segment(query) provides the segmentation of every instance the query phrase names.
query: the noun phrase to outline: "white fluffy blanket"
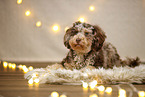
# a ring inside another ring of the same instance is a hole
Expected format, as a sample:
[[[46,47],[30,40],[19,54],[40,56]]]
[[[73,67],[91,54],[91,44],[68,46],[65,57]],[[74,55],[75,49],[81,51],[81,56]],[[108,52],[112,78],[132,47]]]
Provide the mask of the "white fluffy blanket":
[[[93,80],[97,80],[99,82],[97,83],[106,84],[114,84],[123,82],[136,83],[142,83],[145,78],[145,65],[142,64],[134,68],[126,67],[115,67],[112,69],[106,69],[102,68],[90,70],[91,69],[87,69],[84,71],[83,72],[79,70],[71,70],[61,69],[53,70],[45,68],[38,68],[28,72],[29,73],[26,73],[24,77],[29,80],[30,79],[34,77],[34,76],[33,75],[35,74],[38,76],[35,76],[36,77],[39,79],[40,83],[73,83],[81,83],[82,81],[89,82]]]

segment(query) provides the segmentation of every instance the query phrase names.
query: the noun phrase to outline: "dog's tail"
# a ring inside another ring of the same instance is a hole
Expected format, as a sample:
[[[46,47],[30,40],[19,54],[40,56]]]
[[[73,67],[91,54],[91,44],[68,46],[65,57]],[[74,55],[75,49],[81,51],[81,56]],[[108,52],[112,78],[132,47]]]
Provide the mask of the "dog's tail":
[[[130,67],[135,67],[139,65],[140,65],[141,61],[140,61],[139,57],[133,58],[128,58],[127,56],[126,60],[124,60],[123,59],[122,64],[127,65]]]

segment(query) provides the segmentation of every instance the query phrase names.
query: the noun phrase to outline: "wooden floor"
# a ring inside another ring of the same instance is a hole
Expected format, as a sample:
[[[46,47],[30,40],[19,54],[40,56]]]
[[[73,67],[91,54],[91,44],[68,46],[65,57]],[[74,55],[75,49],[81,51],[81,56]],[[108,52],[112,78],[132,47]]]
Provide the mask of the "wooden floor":
[[[22,70],[20,70],[17,68],[14,70],[7,68],[8,69],[4,69],[2,64],[0,64],[0,97],[50,97],[51,92],[55,91],[59,93],[59,95],[66,94],[67,97],[88,97],[92,94],[94,93],[98,95],[98,97],[118,97],[118,90],[117,86],[119,85],[103,85],[106,87],[112,87],[113,90],[111,94],[104,93],[100,93],[98,90],[92,91],[88,90],[87,92],[83,90],[82,86],[78,85],[74,86],[75,85],[61,85],[43,84],[36,85],[34,84],[33,86],[29,86],[26,79],[24,79],[24,74]],[[127,93],[126,92],[127,96],[125,97],[138,97],[137,93],[132,91],[132,89],[127,85],[121,85],[121,88],[125,89]],[[45,67],[51,63],[26,63],[22,62],[20,63],[16,63],[17,65],[22,64],[26,64],[24,65],[28,66],[32,65],[34,68]],[[134,84],[134,85],[137,90],[145,91],[145,84]],[[133,94],[133,96],[130,95]]]

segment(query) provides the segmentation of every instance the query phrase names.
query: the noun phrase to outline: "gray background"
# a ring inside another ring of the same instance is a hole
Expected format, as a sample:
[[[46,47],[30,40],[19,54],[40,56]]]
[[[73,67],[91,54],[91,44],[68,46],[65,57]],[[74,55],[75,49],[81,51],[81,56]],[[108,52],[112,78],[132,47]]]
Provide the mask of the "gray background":
[[[72,26],[72,23],[78,20],[79,17],[82,16],[86,18],[86,22],[94,25],[97,24],[106,32],[107,37],[106,41],[108,41],[115,45],[118,51],[122,58],[129,57],[136,57],[136,56],[140,57],[142,61],[145,61],[145,0],[23,0],[23,3],[21,5],[17,5],[16,0],[0,0],[0,60],[15,61],[38,61],[42,62],[47,61],[60,61],[66,56],[67,50],[63,44],[63,37],[65,33],[64,29],[68,26],[68,27]],[[59,32],[55,33],[52,30],[52,26],[57,23],[60,27]],[[39,28],[35,26],[35,22],[39,20],[42,21],[42,26]],[[89,5],[94,5],[96,9],[93,12],[89,11]],[[31,15],[28,17],[24,14],[26,10],[31,10]]]

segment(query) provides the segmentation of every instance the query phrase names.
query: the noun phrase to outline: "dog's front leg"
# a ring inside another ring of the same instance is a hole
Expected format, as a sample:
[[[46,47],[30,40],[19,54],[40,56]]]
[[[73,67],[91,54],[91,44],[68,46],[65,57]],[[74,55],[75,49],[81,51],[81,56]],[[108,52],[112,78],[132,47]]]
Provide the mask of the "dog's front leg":
[[[87,69],[91,69],[89,70],[97,69],[93,66],[89,66],[91,65],[85,67],[79,70],[84,71]]]
[[[49,65],[45,68],[48,69],[56,70],[59,69],[64,69],[64,67],[60,64],[56,64],[58,63],[51,65]]]

